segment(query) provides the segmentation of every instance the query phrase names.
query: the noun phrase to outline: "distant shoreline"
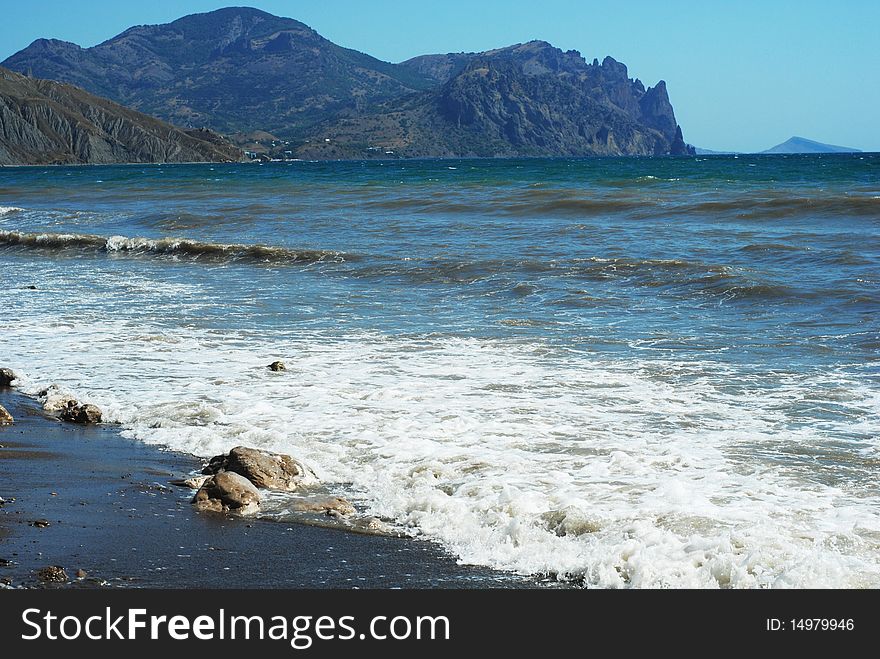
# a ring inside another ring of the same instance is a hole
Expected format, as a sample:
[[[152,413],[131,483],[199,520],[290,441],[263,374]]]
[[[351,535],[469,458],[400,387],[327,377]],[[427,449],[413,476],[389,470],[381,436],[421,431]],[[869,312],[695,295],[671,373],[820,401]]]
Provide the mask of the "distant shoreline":
[[[615,156],[599,155],[567,156],[499,156],[495,157],[477,156],[450,156],[395,158],[312,159],[300,159],[265,161],[208,161],[152,163],[127,162],[117,163],[69,163],[0,165],[0,169],[43,168],[52,167],[111,167],[122,166],[139,167],[150,166],[161,167],[185,165],[265,165],[299,163],[326,163],[381,162],[385,163],[406,162],[439,161],[443,162],[468,160],[479,161],[502,161],[525,160],[545,161],[554,160],[659,160],[682,159],[701,160],[707,158],[715,158],[719,159],[748,157],[771,158],[787,158],[795,156],[826,157],[850,157],[880,154],[880,152],[859,151],[854,152],[802,153],[785,154],[781,153],[738,153],[683,155],[619,155]]]

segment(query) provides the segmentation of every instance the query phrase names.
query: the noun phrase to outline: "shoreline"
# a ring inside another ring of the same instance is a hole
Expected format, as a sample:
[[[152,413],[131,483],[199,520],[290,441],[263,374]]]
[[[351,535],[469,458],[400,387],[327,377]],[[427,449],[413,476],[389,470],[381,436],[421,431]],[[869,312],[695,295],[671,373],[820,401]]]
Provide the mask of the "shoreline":
[[[191,588],[529,588],[542,587],[538,579],[458,563],[457,559],[432,542],[417,539],[365,534],[305,523],[197,512],[190,502],[194,492],[168,483],[202,467],[203,462],[194,456],[161,449],[122,437],[117,427],[109,425],[85,426],[60,422],[45,413],[36,401],[13,389],[0,389],[0,403],[15,417],[15,424],[0,428],[0,587],[43,587],[36,572],[50,566],[61,566],[70,578],[70,587]]]
[[[643,155],[639,154],[623,155],[589,155],[567,156],[563,155],[547,156],[532,155],[514,156],[431,156],[388,158],[348,158],[326,159],[301,158],[286,160],[261,161],[257,160],[222,161],[162,162],[79,163],[15,164],[0,165],[0,169],[16,169],[58,167],[138,167],[149,166],[162,167],[184,165],[212,165],[317,163],[347,163],[370,162],[392,163],[430,161],[494,161],[517,160],[585,160],[608,159],[625,160],[648,159],[656,160],[671,159],[765,157],[785,158],[792,156],[854,156],[874,155],[880,152],[870,151],[853,152],[779,153],[755,153],[739,152],[689,155],[683,154]]]

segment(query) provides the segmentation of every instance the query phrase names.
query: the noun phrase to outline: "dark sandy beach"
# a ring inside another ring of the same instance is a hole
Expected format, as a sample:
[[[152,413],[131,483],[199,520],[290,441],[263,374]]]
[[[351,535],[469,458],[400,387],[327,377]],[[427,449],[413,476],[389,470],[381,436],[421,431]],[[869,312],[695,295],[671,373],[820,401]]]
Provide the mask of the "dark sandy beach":
[[[54,564],[63,567],[76,587],[224,588],[529,588],[537,584],[519,576],[456,564],[456,559],[429,542],[408,539],[365,535],[307,525],[197,513],[189,503],[193,491],[171,486],[168,481],[201,467],[196,457],[158,449],[122,437],[114,426],[80,426],[59,422],[45,415],[37,403],[11,389],[0,390],[0,403],[14,415],[16,425],[0,427],[0,540],[0,580],[11,586],[40,586],[35,571]],[[87,577],[76,579],[78,569],[87,572]]]

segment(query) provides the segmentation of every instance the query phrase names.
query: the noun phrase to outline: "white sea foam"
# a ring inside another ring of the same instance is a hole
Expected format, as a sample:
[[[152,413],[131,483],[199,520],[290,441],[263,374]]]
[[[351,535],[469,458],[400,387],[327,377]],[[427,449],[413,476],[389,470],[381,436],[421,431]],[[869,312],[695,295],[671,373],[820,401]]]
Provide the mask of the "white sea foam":
[[[23,211],[25,209],[11,206],[0,206],[0,216],[4,215]]]
[[[718,364],[599,359],[539,346],[472,339],[403,339],[374,334],[253,339],[191,329],[173,331],[134,319],[58,320],[36,304],[3,331],[4,363],[24,375],[23,388],[32,393],[52,381],[101,407],[133,437],[208,457],[242,443],[290,453],[312,464],[324,480],[348,483],[361,504],[417,535],[436,539],[466,562],[533,573],[555,572],[607,587],[880,587],[880,494],[864,480],[847,481],[808,456],[831,436],[862,426],[878,427],[877,392],[847,375],[828,375],[851,419],[818,426],[793,425],[785,410],[792,401],[823,397],[821,384],[791,376],[767,392],[729,388],[731,374]],[[868,471],[878,445],[864,441],[838,458]],[[277,357],[288,363],[287,373],[272,373],[264,366]]]

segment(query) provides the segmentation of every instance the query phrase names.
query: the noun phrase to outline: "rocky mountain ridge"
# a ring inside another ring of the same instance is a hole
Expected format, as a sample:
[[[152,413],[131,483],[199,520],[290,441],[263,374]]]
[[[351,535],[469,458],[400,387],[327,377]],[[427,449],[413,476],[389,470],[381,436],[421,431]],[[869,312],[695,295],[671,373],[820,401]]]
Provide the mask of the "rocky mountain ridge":
[[[91,49],[56,40],[38,40],[2,64],[22,73],[69,82],[181,126],[205,126],[237,137],[248,148],[290,158],[355,158],[372,157],[658,155],[692,153],[684,141],[663,80],[648,88],[629,77],[626,66],[609,57],[589,63],[576,51],[565,52],[540,40],[485,52],[424,55],[395,65],[334,44],[301,22],[249,8],[234,7],[185,17],[168,24],[134,27]]]

